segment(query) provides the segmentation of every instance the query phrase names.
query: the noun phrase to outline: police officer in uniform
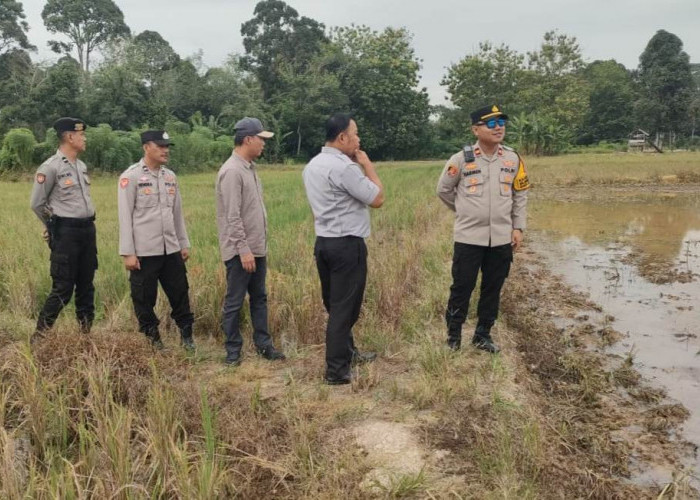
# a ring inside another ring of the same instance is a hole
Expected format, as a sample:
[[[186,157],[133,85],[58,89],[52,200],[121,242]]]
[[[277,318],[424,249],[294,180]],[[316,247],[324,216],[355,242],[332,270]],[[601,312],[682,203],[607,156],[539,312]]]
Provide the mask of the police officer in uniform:
[[[500,351],[489,334],[498,314],[501,289],[509,272],[514,252],[521,244],[526,223],[526,208],[529,183],[523,161],[515,151],[502,144],[505,136],[507,117],[496,104],[477,110],[471,114],[472,131],[478,142],[451,157],[447,162],[438,182],[437,195],[456,215],[454,227],[454,251],[452,269],[453,282],[445,315],[449,347],[454,350],[460,349],[462,326],[466,319],[471,294],[476,284],[478,272],[482,272],[481,291],[477,312],[478,320],[472,341],[475,347],[493,353]]]
[[[326,369],[325,382],[331,386],[351,383],[351,365],[371,361],[376,358],[376,353],[360,353],[355,347],[352,330],[360,314],[367,276],[367,250],[364,239],[370,235],[370,222],[369,207],[378,208],[384,204],[384,189],[373,164],[365,152],[360,149],[360,140],[356,122],[347,114],[338,113],[330,117],[326,124],[326,143],[321,152],[309,162],[302,173],[308,199],[314,216],[316,237],[314,253],[321,284],[323,303],[329,315],[326,333]]]
[[[90,181],[86,165],[77,158],[86,148],[85,123],[78,119],[65,117],[57,120],[54,125],[60,142],[58,151],[40,166],[35,176],[31,200],[31,208],[45,226],[44,236],[51,250],[50,269],[52,280],[52,289],[40,313],[32,340],[37,341],[53,326],[61,310],[70,300],[75,289],[76,316],[82,333],[89,333],[94,317],[94,275],[97,268],[97,255],[94,205],[90,196]]]
[[[165,167],[169,158],[170,139],[167,133],[161,130],[147,130],[140,135],[145,157],[121,174],[118,187],[118,206],[120,233],[120,252],[126,269],[130,271],[131,296],[141,332],[145,334],[156,348],[163,349],[159,331],[159,321],[154,312],[157,296],[157,287],[159,281],[172,307],[171,316],[180,330],[182,345],[190,351],[195,349],[192,330],[194,318],[190,308],[185,262],[189,256],[190,243],[187,234],[182,209],[182,203],[178,181],[173,171]]]

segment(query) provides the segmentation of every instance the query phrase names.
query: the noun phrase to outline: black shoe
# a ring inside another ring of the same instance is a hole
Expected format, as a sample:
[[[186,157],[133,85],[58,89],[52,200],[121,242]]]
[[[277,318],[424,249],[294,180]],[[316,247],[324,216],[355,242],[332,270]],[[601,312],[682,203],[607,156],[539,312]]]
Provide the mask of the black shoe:
[[[483,337],[475,335],[472,339],[472,345],[478,349],[483,350],[490,353],[495,354],[500,352],[500,348],[495,344],[490,336],[486,337]]]
[[[193,339],[192,324],[180,328],[181,338],[181,343],[185,350],[191,352],[195,351],[196,347]]]
[[[271,361],[282,360],[286,360],[286,356],[280,351],[276,349],[272,344],[263,348],[258,348],[258,354],[264,358]]]
[[[377,354],[374,352],[366,352],[362,353],[355,350],[352,354],[351,364],[354,366],[356,365],[368,363],[373,362],[377,358]]]
[[[188,338],[182,338],[182,339],[181,343],[184,349],[189,352],[193,352],[196,350],[196,346],[192,338],[190,337]]]
[[[44,332],[37,330],[31,335],[30,340],[30,345],[35,345],[37,344],[45,338],[45,336]]]
[[[230,353],[226,355],[225,363],[226,365],[233,366],[237,366],[241,364],[241,361],[240,354],[236,353]]]
[[[80,320],[78,321],[79,327],[80,333],[86,335],[90,333],[92,325],[92,321],[86,320]]]
[[[461,349],[461,338],[452,338],[448,337],[447,344],[449,349],[454,350],[452,351],[457,351]]]
[[[336,378],[337,377],[327,377],[327,375],[324,379],[324,382],[328,385],[346,385],[351,383],[351,375],[347,375],[349,376]]]

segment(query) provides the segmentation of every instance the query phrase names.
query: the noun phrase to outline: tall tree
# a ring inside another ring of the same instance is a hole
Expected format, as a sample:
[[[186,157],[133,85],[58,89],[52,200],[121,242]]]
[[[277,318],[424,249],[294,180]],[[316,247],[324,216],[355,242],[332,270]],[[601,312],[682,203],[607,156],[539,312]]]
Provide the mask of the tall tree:
[[[123,13],[112,0],[48,0],[42,12],[42,17],[48,31],[55,34],[64,34],[70,42],[57,41],[53,40],[47,43],[54,52],[70,54],[75,47],[80,65],[87,74],[90,68],[90,57],[93,52],[111,39],[130,35],[129,27],[125,24]]]
[[[450,66],[446,75],[440,83],[446,88],[452,102],[461,110],[459,124],[459,128],[462,133],[466,133],[470,126],[469,113],[473,110],[490,103],[498,103],[505,107],[509,112],[515,114],[523,106],[519,94],[526,71],[524,67],[524,56],[512,50],[506,45],[494,46],[489,42],[481,42],[479,46],[479,50],[476,54],[467,56],[457,63]]]
[[[651,133],[667,132],[671,134],[681,131],[679,126],[685,117],[692,98],[694,85],[688,55],[683,49],[683,44],[679,37],[664,30],[659,30],[650,40],[640,58],[638,76],[643,94],[636,104],[636,117],[640,124],[649,128]]]
[[[0,0],[0,55],[4,54],[13,49],[35,50],[34,46],[30,44],[27,36],[27,32],[29,28],[23,9],[22,3],[12,0]]]
[[[300,16],[296,10],[281,0],[262,0],[256,5],[253,18],[244,23],[240,28],[246,55],[242,60],[243,68],[252,70],[259,78],[266,99],[271,98],[278,89],[279,75],[282,67],[291,65],[297,70],[305,68],[315,56],[319,54],[322,46],[327,40],[324,31],[324,25],[308,17]]]
[[[127,49],[127,62],[142,76],[148,87],[155,85],[164,72],[173,68],[180,62],[180,58],[170,44],[158,32],[145,30],[132,39],[131,43]]]
[[[632,113],[635,96],[632,79],[628,70],[622,65],[613,60],[595,61],[584,70],[584,77],[589,84],[590,92],[589,102],[590,106],[584,121],[583,132],[580,137],[580,143],[591,143],[603,140],[613,141],[626,138],[634,125]]]
[[[342,91],[348,96],[350,109],[355,114],[362,138],[363,147],[374,157],[386,159],[414,158],[425,145],[429,128],[428,123],[430,108],[426,88],[418,88],[420,63],[411,45],[411,36],[408,30],[388,28],[381,32],[375,32],[364,26],[335,29],[333,39],[345,60],[337,67]]]

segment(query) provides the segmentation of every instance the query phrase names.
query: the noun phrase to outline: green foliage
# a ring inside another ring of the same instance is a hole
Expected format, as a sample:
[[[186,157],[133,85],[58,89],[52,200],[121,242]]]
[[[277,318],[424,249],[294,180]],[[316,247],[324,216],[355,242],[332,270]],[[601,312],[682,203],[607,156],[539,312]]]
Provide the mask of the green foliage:
[[[534,114],[522,113],[511,118],[508,133],[508,142],[515,145],[518,151],[525,154],[542,155],[551,155],[562,151],[570,142],[571,138],[568,128],[556,120],[556,118]]]
[[[596,61],[590,64],[584,71],[584,77],[588,83],[590,89],[589,106],[578,142],[584,144],[590,144],[602,141],[612,141],[626,139],[630,131],[634,128],[633,111],[633,104],[635,96],[631,75],[624,66],[612,60],[607,61]]]
[[[48,42],[54,52],[70,54],[76,48],[81,68],[88,72],[90,68],[90,56],[93,51],[112,38],[130,36],[130,31],[124,20],[123,13],[112,0],[48,0],[42,11],[42,18],[48,31],[54,34],[62,34],[68,38],[69,42],[53,41]]]
[[[15,48],[29,50],[35,50],[35,47],[29,43],[27,36],[27,32],[29,28],[21,3],[14,0],[2,0],[0,3],[0,54],[3,54]]]
[[[2,151],[7,152],[3,154],[3,169],[24,168],[30,168],[33,164],[33,158],[34,148],[37,143],[35,138],[31,130],[25,128],[11,129],[5,136],[2,145]]]
[[[324,25],[312,19],[299,15],[295,9],[280,0],[262,0],[256,5],[253,18],[242,24],[241,29],[246,55],[242,60],[243,68],[253,71],[257,76],[266,99],[271,98],[280,91],[279,76],[280,67],[290,64],[295,70],[304,69],[308,64],[320,51],[323,44],[327,42],[324,32]]]
[[[397,159],[415,157],[423,148],[427,138],[428,120],[430,110],[426,88],[418,89],[420,63],[411,45],[411,34],[404,29],[386,28],[381,34],[363,26],[334,29],[332,42],[340,48],[342,65],[339,74],[342,90],[348,97],[350,109],[356,117],[364,149],[373,157],[384,159]]]
[[[639,125],[649,132],[674,132],[683,131],[679,124],[684,123],[692,100],[697,93],[690,66],[688,54],[683,50],[683,43],[677,36],[664,30],[659,30],[650,40],[640,58],[638,76],[643,95],[635,104],[635,116]]]

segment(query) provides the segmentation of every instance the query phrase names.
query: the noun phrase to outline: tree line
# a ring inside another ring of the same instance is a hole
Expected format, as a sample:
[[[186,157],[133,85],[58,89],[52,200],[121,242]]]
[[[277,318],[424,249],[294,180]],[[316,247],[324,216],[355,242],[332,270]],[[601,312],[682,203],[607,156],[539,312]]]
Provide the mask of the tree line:
[[[690,60],[679,37],[662,29],[653,35],[641,54],[638,68],[630,70],[613,60],[585,62],[576,38],[554,31],[546,32],[538,50],[522,54],[506,46],[483,41],[478,50],[449,67],[442,80],[451,104],[431,106],[426,89],[419,86],[421,63],[412,46],[412,34],[403,28],[387,28],[380,32],[356,25],[330,28],[301,14],[281,0],[261,0],[250,19],[240,25],[245,53],[232,55],[219,67],[205,67],[201,52],[184,58],[155,30],[132,34],[119,7],[111,0],[47,0],[41,13],[46,29],[57,37],[48,44],[61,57],[53,64],[34,63],[26,18],[20,1],[0,0],[0,135],[4,136],[0,153],[0,170],[25,169],[41,161],[57,144],[50,125],[60,116],[79,116],[89,123],[89,161],[94,168],[117,171],[140,156],[138,132],[146,128],[165,128],[177,138],[181,169],[220,163],[230,151],[233,124],[243,116],[259,116],[275,134],[266,151],[268,161],[302,161],[315,154],[323,141],[321,125],[329,114],[340,109],[354,114],[362,133],[363,147],[375,159],[445,158],[468,138],[469,112],[492,101],[503,105],[510,115],[509,143],[528,154],[555,154],[576,146],[623,141],[634,128],[642,128],[670,146],[699,146],[696,127],[700,116],[700,70]]]

